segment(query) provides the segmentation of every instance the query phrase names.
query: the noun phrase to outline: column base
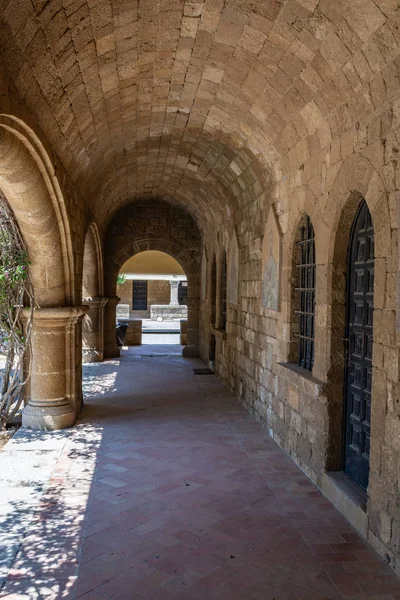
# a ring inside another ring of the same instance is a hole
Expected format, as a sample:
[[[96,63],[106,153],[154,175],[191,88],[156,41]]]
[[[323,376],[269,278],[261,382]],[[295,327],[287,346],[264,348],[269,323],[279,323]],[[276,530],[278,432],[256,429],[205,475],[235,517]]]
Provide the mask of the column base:
[[[99,350],[87,349],[83,349],[82,356],[82,361],[83,363],[87,363],[102,362],[104,358],[104,354],[103,352]]]
[[[113,347],[111,347],[105,348],[104,353],[104,357],[105,359],[110,358],[119,358],[120,356],[120,348],[117,346]]]
[[[49,407],[49,406],[42,407],[29,404],[23,409],[22,416],[22,428],[47,431],[57,430],[71,427],[75,423],[76,413],[70,403],[66,403],[60,406]]]
[[[182,352],[182,356],[185,358],[198,358],[199,356],[199,350],[197,346],[192,345],[188,345],[183,348]]]

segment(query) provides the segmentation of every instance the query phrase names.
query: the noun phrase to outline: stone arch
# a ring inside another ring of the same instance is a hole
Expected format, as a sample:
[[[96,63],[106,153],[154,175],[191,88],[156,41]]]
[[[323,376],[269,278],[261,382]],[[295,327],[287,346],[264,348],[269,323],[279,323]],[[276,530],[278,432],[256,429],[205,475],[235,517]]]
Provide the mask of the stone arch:
[[[114,288],[110,288],[110,292],[116,293],[116,280],[120,267],[130,258],[135,255],[148,250],[156,250],[170,255],[179,263],[187,276],[188,284],[188,298],[199,298],[199,291],[200,277],[199,266],[194,262],[192,257],[183,244],[176,240],[164,240],[156,237],[146,236],[146,237],[129,242],[114,255],[112,262],[114,266],[111,272],[107,269],[107,277],[108,285],[115,280]]]
[[[228,289],[227,300],[229,304],[238,305],[239,299],[239,246],[236,232],[236,228],[233,228],[228,245]]]
[[[396,339],[389,340],[387,336],[395,336],[395,331],[391,331],[386,328],[384,319],[378,318],[383,310],[397,310],[395,305],[389,305],[385,292],[387,288],[388,264],[391,258],[396,256],[396,243],[391,226],[391,216],[387,193],[381,177],[369,160],[358,155],[351,157],[344,163],[335,180],[324,218],[330,223],[331,233],[327,246],[327,279],[326,298],[327,314],[325,346],[326,350],[327,410],[326,470],[342,470],[344,386],[345,362],[345,342],[347,290],[348,251],[353,227],[359,209],[364,199],[369,209],[374,227],[375,249],[374,324],[373,352],[375,356],[377,344],[395,345]],[[370,467],[374,470],[375,456],[379,454],[378,447],[383,441],[373,431],[379,431],[380,427],[373,424],[384,423],[387,391],[385,386],[379,387],[373,384],[372,391],[371,446]],[[374,364],[372,377],[374,381],[379,379],[378,367]]]
[[[72,425],[81,407],[80,363],[73,349],[80,344],[80,323],[84,310],[76,304],[74,285],[74,258],[71,235],[66,206],[51,158],[35,133],[21,120],[12,115],[0,114],[0,188],[12,209],[24,240],[30,261],[30,272],[37,308],[34,313],[33,322],[31,373],[28,403],[23,410],[22,419],[23,426],[38,429],[58,429]]]
[[[210,263],[209,285],[208,287],[210,295],[210,323],[213,328],[216,324],[217,308],[217,295],[218,291],[217,282],[218,277],[217,274],[217,255],[214,251]]]
[[[220,329],[224,331],[226,330],[227,320],[227,254],[224,246],[221,250],[219,264],[219,308],[218,312],[219,314],[218,318],[219,322],[218,324]]]
[[[317,263],[317,248],[315,227],[314,222],[309,212],[303,211],[298,221],[291,240],[290,269],[290,278],[288,279],[290,304],[290,310],[288,311],[289,321],[289,331],[290,333],[288,359],[290,363],[298,363],[299,350],[298,335],[300,333],[299,320],[297,313],[300,305],[300,295],[298,291],[299,284],[298,277],[298,266],[301,262],[301,250],[302,246],[297,245],[300,239],[302,228],[307,226],[309,222],[314,236],[315,260]],[[314,345],[315,343],[315,319],[314,317]],[[316,297],[314,301],[316,307]]]
[[[282,296],[281,307],[284,330],[287,332],[280,350],[281,360],[289,362],[297,362],[296,346],[293,342],[294,324],[294,303],[293,290],[296,284],[295,251],[298,231],[305,214],[309,216],[314,229],[315,237],[316,269],[316,295],[315,306],[316,322],[314,342],[315,350],[315,358],[313,372],[316,376],[319,372],[320,353],[319,348],[323,348],[318,323],[321,303],[323,296],[322,286],[324,281],[323,268],[326,252],[324,248],[329,231],[322,217],[318,200],[311,190],[306,186],[302,186],[289,196],[288,203],[290,207],[287,224],[283,238],[282,259],[282,279],[281,292]]]
[[[95,223],[91,223],[88,228],[85,240],[83,260],[82,295],[84,299],[98,297],[103,295],[104,282],[103,279],[103,265],[102,250],[99,232]]]
[[[105,354],[108,358],[120,355],[115,339],[116,306],[120,299],[116,297],[116,283],[117,275],[123,263],[136,253],[148,250],[157,250],[168,253],[180,263],[188,278],[188,296],[187,301],[190,324],[188,321],[188,344],[184,350],[185,356],[198,346],[198,315],[200,300],[201,240],[202,234],[197,223],[189,212],[182,207],[163,198],[143,199],[133,202],[117,213],[108,225],[105,240],[105,289],[108,302],[106,309]]]
[[[198,353],[199,335],[199,314],[200,292],[200,264],[193,260],[193,256],[188,250],[185,245],[177,240],[170,239],[166,240],[151,236],[145,236],[145,237],[133,240],[127,243],[119,249],[107,264],[107,289],[112,297],[116,295],[116,282],[118,273],[123,264],[130,258],[144,251],[153,250],[163,252],[173,257],[180,265],[184,271],[187,278],[188,286],[188,294],[186,302],[188,307],[188,313],[187,344],[183,351],[183,356],[196,356]]]
[[[36,135],[21,121],[12,116],[2,114],[0,118],[0,187],[11,206],[25,242],[31,263],[30,270],[36,301],[40,307],[44,308],[74,304],[74,290],[73,285],[74,269],[71,237],[65,205],[64,201],[54,168],[46,151]]]
[[[83,303],[90,307],[82,322],[82,352],[83,362],[98,362],[103,360],[104,356],[104,309],[107,299],[103,298],[104,281],[103,276],[103,263],[102,250],[99,232],[96,223],[91,223],[88,228],[85,239],[83,258],[82,281],[82,289]]]

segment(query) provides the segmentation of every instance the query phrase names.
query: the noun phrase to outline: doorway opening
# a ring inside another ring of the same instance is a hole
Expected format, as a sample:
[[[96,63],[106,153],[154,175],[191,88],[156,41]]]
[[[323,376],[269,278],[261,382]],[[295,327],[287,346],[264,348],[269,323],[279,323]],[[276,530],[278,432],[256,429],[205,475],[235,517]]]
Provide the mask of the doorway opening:
[[[214,334],[211,334],[210,338],[209,353],[209,367],[213,370],[215,369],[216,351],[216,338]]]
[[[135,255],[124,263],[119,271],[117,293],[121,300],[117,307],[117,322],[127,325],[123,348],[128,347],[131,352],[139,352],[147,355],[161,352],[165,354],[181,354],[186,342],[188,308],[186,303],[188,286],[186,274],[179,263],[171,256],[161,251],[146,250]],[[139,346],[137,350],[133,349]]]
[[[367,203],[363,200],[353,224],[348,257],[348,288],[346,326],[346,337],[348,341],[348,356],[346,367],[344,430],[344,471],[352,481],[364,490],[368,488],[369,469],[371,414],[372,370],[373,329],[374,293],[374,229],[370,212]]]

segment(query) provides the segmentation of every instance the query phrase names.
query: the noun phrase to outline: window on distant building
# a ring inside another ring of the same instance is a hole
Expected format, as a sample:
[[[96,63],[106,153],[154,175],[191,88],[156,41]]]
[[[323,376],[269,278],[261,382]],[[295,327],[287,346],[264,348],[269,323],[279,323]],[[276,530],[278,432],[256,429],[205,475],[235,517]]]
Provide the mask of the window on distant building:
[[[133,280],[133,292],[132,309],[140,311],[147,311],[147,280]]]

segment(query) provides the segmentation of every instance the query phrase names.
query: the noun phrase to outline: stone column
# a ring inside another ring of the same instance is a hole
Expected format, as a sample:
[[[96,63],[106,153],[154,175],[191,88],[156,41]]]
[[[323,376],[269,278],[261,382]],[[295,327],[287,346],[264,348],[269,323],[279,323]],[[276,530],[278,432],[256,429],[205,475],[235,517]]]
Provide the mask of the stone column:
[[[74,307],[40,308],[35,310],[33,318],[32,341],[32,354],[30,388],[30,397],[27,404],[22,413],[22,425],[26,428],[45,430],[52,430],[61,429],[72,426],[82,405],[81,380],[81,344],[80,335],[82,318],[87,310],[86,306]]]
[[[117,305],[120,301],[120,297],[114,296],[116,297],[109,297],[104,312],[104,358],[114,358],[120,356],[120,350],[117,345],[116,340],[116,309]]]
[[[179,281],[170,281],[170,306],[179,306],[178,297],[178,293]]]
[[[89,305],[89,310],[83,319],[82,328],[82,351],[83,349],[82,359],[84,363],[101,362],[104,357],[104,308],[108,301],[108,298],[100,297],[94,297],[96,298],[84,299],[85,304]]]
[[[187,325],[187,345],[183,348],[182,355],[188,358],[199,357],[198,338],[199,333],[198,328],[199,318],[198,320],[199,312],[199,298],[187,298],[185,302],[188,308]]]

